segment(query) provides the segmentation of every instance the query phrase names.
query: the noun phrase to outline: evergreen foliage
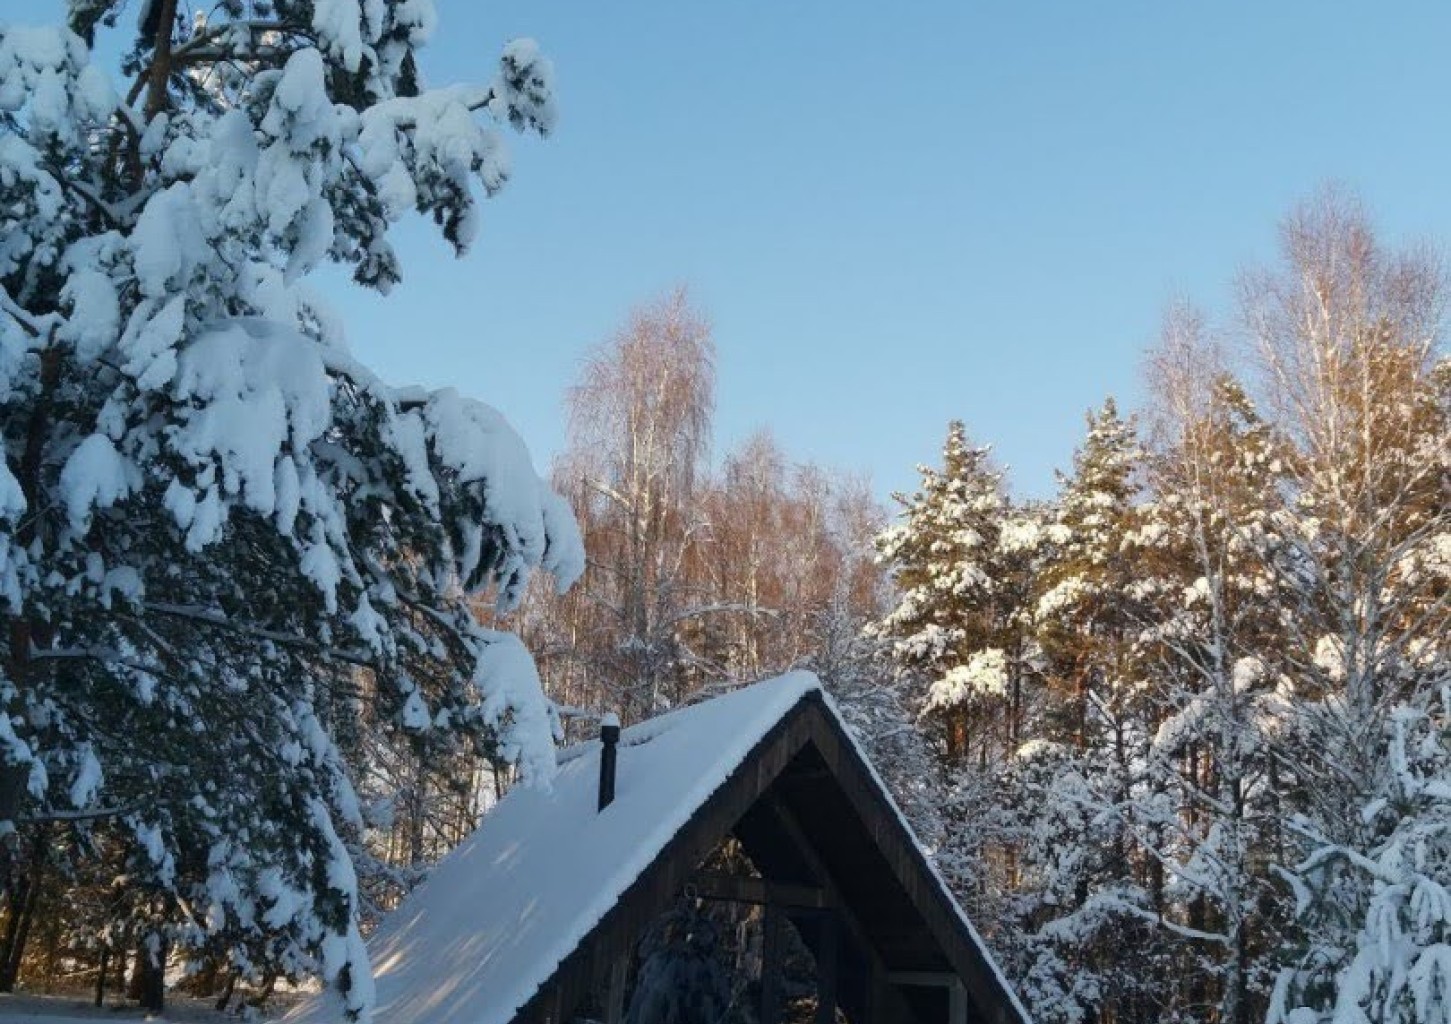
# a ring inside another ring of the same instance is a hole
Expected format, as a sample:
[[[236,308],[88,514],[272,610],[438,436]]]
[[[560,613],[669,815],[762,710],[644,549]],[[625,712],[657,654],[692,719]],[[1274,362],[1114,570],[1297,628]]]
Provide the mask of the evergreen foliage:
[[[1024,623],[1022,679],[1030,681],[1019,733],[996,760],[938,747],[948,788],[932,827],[942,827],[940,858],[964,902],[976,911],[1038,1019],[1058,1022],[1192,1020],[1317,1024],[1446,1020],[1451,1011],[1444,890],[1451,885],[1445,848],[1451,617],[1451,418],[1439,315],[1444,280],[1423,254],[1385,251],[1355,203],[1330,192],[1286,220],[1283,265],[1245,277],[1237,329],[1258,358],[1250,373],[1233,373],[1197,312],[1174,309],[1152,367],[1151,429],[1146,436],[1110,402],[1092,414],[1072,470],[1047,508],[1014,510],[1000,497],[967,536],[996,536],[999,554],[1020,537],[1032,553],[1013,568],[957,541],[967,484],[949,484],[965,463],[962,427],[953,424],[943,470],[924,470],[923,487],[882,540],[902,598],[882,623],[899,675],[927,696],[951,667],[984,664],[983,593],[999,602],[993,621]],[[940,709],[926,696],[917,705],[930,716]]]
[[[75,0],[68,29],[0,26],[0,422],[0,592],[8,622],[0,643],[0,820],[15,837],[5,861],[12,895],[59,870],[127,877],[103,941],[133,947],[157,977],[167,950],[218,963],[245,979],[323,977],[355,1019],[371,1013],[371,972],[362,943],[356,868],[366,822],[354,784],[371,738],[392,736],[438,758],[455,751],[520,763],[536,777],[552,771],[554,719],[527,654],[513,635],[479,627],[469,602],[486,593],[507,610],[538,567],[569,583],[583,564],[569,509],[536,476],[522,443],[495,410],[450,391],[390,388],[347,353],[341,327],[303,282],[325,260],[350,266],[359,284],[386,290],[403,272],[387,238],[390,225],[413,211],[431,217],[460,254],[476,234],[478,200],[506,182],[507,158],[494,122],[544,133],[553,121],[549,65],[526,40],[508,45],[489,84],[425,89],[413,56],[433,29],[432,4],[415,0],[230,0],[190,23],[172,0],[150,0],[122,61],[122,86],[91,58],[98,31],[126,32],[121,0]]]

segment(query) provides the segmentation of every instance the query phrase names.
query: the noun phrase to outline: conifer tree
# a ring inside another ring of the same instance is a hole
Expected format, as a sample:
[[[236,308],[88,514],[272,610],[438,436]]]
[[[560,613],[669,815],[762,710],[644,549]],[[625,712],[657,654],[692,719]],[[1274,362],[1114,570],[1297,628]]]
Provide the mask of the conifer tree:
[[[348,266],[359,284],[386,290],[402,276],[387,229],[413,211],[429,215],[460,254],[475,238],[479,198],[502,187],[509,172],[497,123],[546,132],[553,119],[549,65],[527,40],[509,44],[490,83],[425,89],[413,56],[435,26],[427,0],[227,0],[199,19],[182,18],[176,0],[148,0],[135,35],[122,0],[75,0],[65,29],[0,25],[0,593],[8,618],[0,644],[0,826],[22,838],[59,821],[79,855],[106,850],[129,878],[123,927],[156,980],[167,952],[217,958],[247,978],[321,976],[352,1018],[367,1018],[372,1000],[354,861],[363,824],[349,759],[377,731],[516,762],[538,777],[553,770],[553,714],[518,638],[477,624],[469,599],[486,594],[507,609],[538,567],[568,583],[582,566],[570,512],[535,474],[523,444],[495,410],[451,391],[391,388],[348,354],[340,326],[303,282],[325,260]],[[100,33],[122,33],[121,87],[92,59]],[[8,883],[22,886],[30,866],[7,856]]]
[[[960,420],[950,423],[940,470],[919,465],[922,482],[916,494],[893,496],[902,507],[899,521],[875,539],[879,560],[890,569],[897,587],[898,603],[875,628],[891,641],[896,662],[923,682],[923,711],[942,723],[948,759],[985,755],[1002,741],[988,730],[1001,723],[1000,709],[1008,692],[1008,668],[1002,648],[996,644],[998,620],[994,606],[998,574],[994,565],[1006,502],[1001,489],[1002,474],[991,466],[987,448],[973,447]]]
[[[1068,694],[1067,716],[1061,724],[1061,738],[1088,750],[1103,733],[1117,728],[1109,709],[1127,697],[1133,682],[1129,661],[1136,614],[1129,597],[1135,569],[1123,555],[1124,539],[1134,529],[1140,450],[1133,422],[1120,416],[1115,400],[1108,398],[1102,408],[1089,414],[1087,436],[1074,457],[1074,474],[1062,479],[1055,520],[1056,551],[1042,573],[1035,617],[1053,683]]]
[[[1032,632],[1031,595],[1045,537],[1038,509],[1012,509],[1003,491],[1003,473],[991,465],[987,449],[972,446],[960,421],[950,424],[940,470],[921,466],[922,488],[910,497],[899,495],[902,521],[876,537],[877,556],[890,570],[897,585],[897,606],[872,628],[884,640],[899,677],[919,694],[916,704],[940,744],[941,805],[927,824],[942,836],[936,852],[938,865],[978,921],[997,922],[1004,918],[1002,898],[1015,883],[1020,836],[1007,764],[1015,755],[1038,687],[1038,655]]]
[[[1150,379],[1157,415],[1148,452],[1111,402],[1096,414],[1056,501],[1039,514],[1002,501],[994,549],[952,550],[956,520],[924,511],[963,507],[925,496],[949,490],[946,471],[931,471],[892,539],[914,571],[894,565],[904,594],[891,643],[960,656],[992,644],[986,611],[1031,607],[1020,650],[1031,687],[1011,754],[975,773],[959,758],[942,771],[946,792],[932,818],[942,871],[980,922],[1040,1022],[1215,1020],[1244,1024],[1404,1024],[1451,1019],[1447,848],[1448,698],[1451,682],[1451,363],[1441,354],[1443,275],[1422,251],[1386,251],[1354,203],[1329,193],[1296,212],[1284,226],[1285,263],[1243,279],[1241,328],[1258,359],[1231,372],[1196,313],[1176,309]],[[988,585],[963,590],[931,584],[948,577],[944,563],[979,567]],[[979,647],[931,646],[922,639],[958,620]]]
[[[1124,969],[1127,958],[1152,955],[1143,867],[1136,856],[1127,814],[1142,779],[1143,755],[1147,745],[1146,694],[1135,644],[1143,615],[1133,586],[1140,571],[1131,542],[1136,526],[1142,454],[1133,420],[1122,418],[1112,398],[1087,417],[1088,434],[1074,457],[1074,473],[1062,479],[1034,611],[1036,633],[1056,711],[1045,723],[1041,742],[1030,746],[1017,770],[1018,785],[1034,796],[1025,802],[1023,867],[1028,891],[1019,905],[1020,930],[1030,936],[1021,955],[1031,985],[1063,1020],[1078,1020],[1107,1008],[1130,1018],[1138,1011],[1147,978]]]

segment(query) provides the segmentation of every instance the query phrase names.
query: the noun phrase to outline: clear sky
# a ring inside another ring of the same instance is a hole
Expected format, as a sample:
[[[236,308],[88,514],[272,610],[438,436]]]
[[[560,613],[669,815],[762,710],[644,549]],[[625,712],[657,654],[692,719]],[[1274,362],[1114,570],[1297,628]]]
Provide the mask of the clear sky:
[[[585,351],[622,322],[630,307],[684,282],[713,321],[719,353],[718,435],[724,446],[769,425],[793,456],[871,473],[880,492],[913,484],[913,463],[936,458],[947,420],[958,416],[1009,465],[1018,491],[1045,495],[1079,438],[1083,411],[1110,393],[1135,401],[1141,360],[1167,302],[1180,294],[1222,305],[1236,267],[1272,255],[1276,219],[1327,179],[1358,189],[1392,237],[1451,238],[1451,5],[1442,0],[1218,2],[899,2],[720,0],[437,0],[441,29],[421,60],[431,84],[486,77],[504,39],[532,35],[556,62],[562,120],[549,141],[514,140],[515,180],[485,207],[479,247],[461,263],[421,224],[400,232],[406,283],[382,300],[329,281],[358,353],[391,380],[454,385],[500,407],[526,437],[542,466],[564,440],[562,397]],[[0,0],[0,18],[31,20],[58,0]]]

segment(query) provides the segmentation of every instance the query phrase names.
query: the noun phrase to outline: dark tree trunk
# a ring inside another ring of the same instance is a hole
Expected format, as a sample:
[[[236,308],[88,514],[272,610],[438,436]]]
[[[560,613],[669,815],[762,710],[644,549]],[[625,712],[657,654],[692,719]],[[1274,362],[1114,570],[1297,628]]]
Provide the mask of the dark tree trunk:
[[[129,951],[123,946],[119,946],[114,949],[109,972],[112,976],[112,984],[113,992],[118,992],[122,999],[127,997],[128,987]]]
[[[60,383],[61,359],[59,350],[43,344],[40,357],[40,376],[41,394],[26,428],[26,438],[17,478],[29,508],[38,509],[41,505],[40,478],[55,392]],[[14,616],[9,625],[8,673],[18,695],[22,695],[31,687],[36,668],[30,657],[31,645],[43,645],[45,639],[43,626],[22,616]],[[26,794],[30,766],[7,763],[0,767],[0,821],[17,822]],[[34,540],[42,517],[35,514],[22,521],[15,538],[21,545],[28,545]],[[0,709],[0,713],[11,713],[23,702],[13,700]]]
[[[94,1006],[98,1008],[103,1006],[110,952],[108,947],[103,946],[100,952],[99,965],[94,995]]]
[[[32,882],[29,888],[17,937],[8,963],[5,968],[4,991],[12,991],[19,978],[25,951],[35,917],[35,909],[41,886],[37,877]]]
[[[4,944],[0,951],[0,992],[12,992],[18,980],[25,948],[29,937],[40,888],[39,863],[34,863],[19,891],[12,891],[9,906],[10,916],[4,938]]]
[[[228,972],[227,978],[222,992],[215,1005],[216,1010],[220,1012],[225,1011],[231,999],[234,992],[237,978],[237,972],[233,970]]]
[[[167,950],[165,942],[157,942],[154,957],[145,942],[138,950],[136,974],[139,1004],[143,1009],[159,1014],[164,1011],[165,983],[164,979]]]
[[[33,912],[32,918],[38,917],[42,924],[42,937],[44,944],[43,979],[43,991],[47,994],[54,992],[54,983],[59,973],[59,964],[62,941],[62,932],[61,923],[54,913],[48,913],[43,908],[39,913]]]
[[[13,982],[7,982],[7,968],[18,937],[25,899],[29,888],[29,878],[25,877],[16,882],[7,894],[7,919],[3,938],[0,938],[0,991],[7,992],[13,990]]]

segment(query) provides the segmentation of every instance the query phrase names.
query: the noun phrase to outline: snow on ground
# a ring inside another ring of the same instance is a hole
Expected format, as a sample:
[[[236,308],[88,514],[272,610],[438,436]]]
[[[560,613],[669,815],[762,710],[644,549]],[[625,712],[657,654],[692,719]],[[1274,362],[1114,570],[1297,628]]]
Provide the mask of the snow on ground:
[[[212,1006],[212,1000],[179,999],[168,996],[168,1009],[161,1017],[154,1017],[134,1006],[118,1006],[109,1004],[100,1008],[94,1007],[90,999],[82,996],[55,996],[0,994],[0,1024],[95,1024],[99,1021],[131,1022],[150,1021],[154,1024],[238,1024],[243,1018],[235,1014],[218,1013]],[[269,1010],[257,1014],[250,1019],[258,1024],[277,1019],[286,1008],[279,1002]]]

